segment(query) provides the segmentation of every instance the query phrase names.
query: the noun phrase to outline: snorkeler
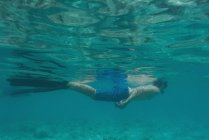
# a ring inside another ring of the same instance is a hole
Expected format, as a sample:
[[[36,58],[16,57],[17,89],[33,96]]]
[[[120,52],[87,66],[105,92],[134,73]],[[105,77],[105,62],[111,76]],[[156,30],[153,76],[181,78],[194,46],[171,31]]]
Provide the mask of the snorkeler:
[[[8,80],[12,86],[19,86],[34,87],[29,89],[18,90],[12,93],[11,95],[22,95],[26,93],[47,92],[62,89],[69,89],[80,92],[81,93],[90,97],[95,100],[106,101],[110,101],[115,102],[115,105],[120,108],[124,108],[127,104],[134,100],[145,100],[152,99],[152,98],[160,93],[163,93],[165,88],[167,87],[167,82],[163,79],[154,79],[151,83],[147,84],[143,84],[143,85],[132,88],[128,86],[127,76],[124,71],[117,69],[107,69],[103,70],[99,70],[97,73],[96,80],[97,83],[102,83],[102,82],[107,84],[110,83],[107,87],[101,87],[93,88],[95,87],[77,82],[62,81],[62,82],[55,81],[39,78],[23,78],[25,77],[17,78],[12,78],[8,79]]]
[[[126,74],[123,71],[115,69],[113,70],[108,70],[104,72],[99,74],[97,78],[97,82],[106,78],[114,82],[112,87],[105,88],[107,87],[99,88],[94,88],[94,87],[76,82],[68,82],[67,87],[68,85],[68,88],[79,92],[90,97],[95,100],[108,101],[113,101],[117,107],[123,108],[129,103],[134,100],[147,100],[151,99],[155,96],[160,93],[163,93],[165,88],[167,88],[167,82],[163,79],[155,79],[150,83],[152,84],[147,84],[143,85],[133,88],[128,87],[128,84],[126,78],[127,78]]]

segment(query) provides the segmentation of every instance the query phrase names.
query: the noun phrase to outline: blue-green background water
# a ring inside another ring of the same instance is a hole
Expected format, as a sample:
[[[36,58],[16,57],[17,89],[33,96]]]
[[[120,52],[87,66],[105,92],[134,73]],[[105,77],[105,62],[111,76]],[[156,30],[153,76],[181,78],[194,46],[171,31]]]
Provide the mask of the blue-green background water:
[[[163,95],[160,95],[149,101],[135,102],[130,103],[125,109],[121,110],[115,107],[113,103],[94,101],[76,92],[68,90],[60,90],[48,93],[43,93],[20,97],[0,96],[0,140],[38,139],[67,140],[72,139],[113,140],[134,140],[181,139],[188,140],[195,139],[208,140],[209,122],[209,44],[209,0],[203,0],[105,0],[24,0],[0,0],[0,79],[1,83],[0,90],[1,95],[6,95],[17,88],[9,85],[6,79],[19,74],[27,74],[37,77],[44,77],[52,79],[73,81],[94,79],[97,69],[106,68],[119,68],[125,70],[127,74],[135,76],[143,74],[166,78],[168,82],[168,87]]]

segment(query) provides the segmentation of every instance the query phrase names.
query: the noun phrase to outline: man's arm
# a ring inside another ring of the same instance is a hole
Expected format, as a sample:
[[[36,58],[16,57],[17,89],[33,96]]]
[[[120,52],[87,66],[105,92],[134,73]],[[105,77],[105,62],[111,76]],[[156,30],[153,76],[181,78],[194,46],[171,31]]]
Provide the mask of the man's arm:
[[[125,99],[115,103],[116,106],[120,108],[123,108],[132,100],[133,96],[132,92],[134,92],[132,90],[134,89],[129,88],[129,94],[128,98]]]
[[[158,87],[152,85],[148,85],[146,86],[145,86],[134,88],[133,89],[129,88],[129,97],[126,99],[116,103],[116,106],[121,107],[125,107],[130,101],[135,100],[147,100],[151,99],[156,95],[159,93],[160,93],[160,91]]]
[[[152,98],[159,93],[160,93],[160,89],[157,87],[152,85],[149,85],[145,86],[139,87],[132,89],[131,93],[132,95],[132,99],[141,100],[147,100]]]

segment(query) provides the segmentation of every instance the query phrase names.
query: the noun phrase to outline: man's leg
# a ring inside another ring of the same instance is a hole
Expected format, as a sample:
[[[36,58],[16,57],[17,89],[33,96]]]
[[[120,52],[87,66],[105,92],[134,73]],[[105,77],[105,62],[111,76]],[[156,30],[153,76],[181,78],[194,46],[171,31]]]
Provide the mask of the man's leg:
[[[69,86],[67,87],[71,89],[79,92],[90,97],[93,97],[95,95],[96,91],[96,89],[90,86],[83,84],[82,84],[75,82],[70,82],[66,85]]]

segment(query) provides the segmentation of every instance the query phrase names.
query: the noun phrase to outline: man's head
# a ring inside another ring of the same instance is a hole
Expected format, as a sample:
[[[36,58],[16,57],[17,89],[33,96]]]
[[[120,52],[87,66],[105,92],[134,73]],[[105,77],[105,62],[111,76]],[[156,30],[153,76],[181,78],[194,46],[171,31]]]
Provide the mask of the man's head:
[[[167,88],[167,81],[165,79],[161,78],[158,79],[157,78],[154,82],[153,80],[153,85],[159,88],[161,92],[162,93],[163,93],[165,88]]]

